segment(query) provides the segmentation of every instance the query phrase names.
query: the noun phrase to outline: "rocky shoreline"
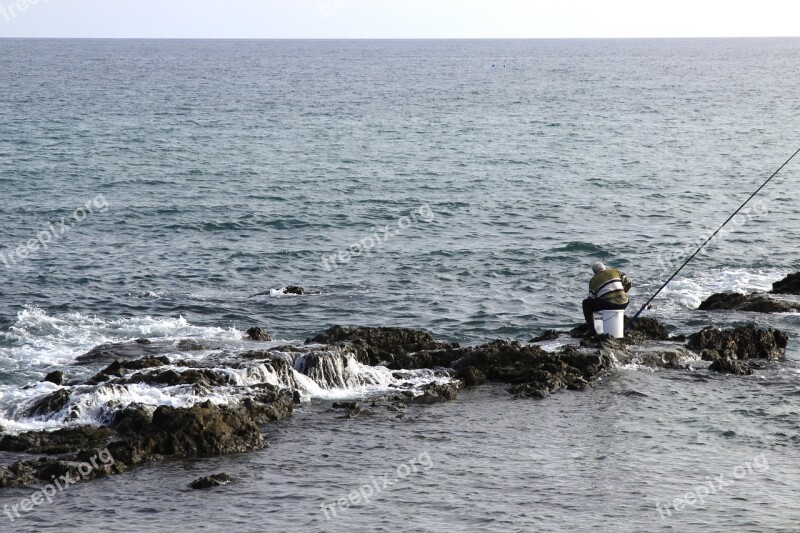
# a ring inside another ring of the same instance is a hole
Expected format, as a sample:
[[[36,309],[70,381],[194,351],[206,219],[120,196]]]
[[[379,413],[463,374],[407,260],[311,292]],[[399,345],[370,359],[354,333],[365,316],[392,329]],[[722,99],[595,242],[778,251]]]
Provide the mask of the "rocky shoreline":
[[[526,343],[498,339],[481,345],[465,347],[435,340],[429,333],[412,329],[334,326],[300,345],[283,345],[233,354],[221,349],[213,361],[190,357],[193,352],[215,349],[192,340],[170,343],[144,340],[98,346],[77,359],[76,366],[105,365],[86,380],[69,379],[70,367],[51,372],[44,380],[55,389],[26,408],[25,416],[59,420],[67,426],[55,431],[0,432],[0,452],[24,454],[10,465],[0,467],[0,487],[50,482],[63,476],[83,479],[120,473],[132,467],[170,457],[197,457],[246,452],[269,446],[263,436],[263,426],[289,418],[303,399],[303,387],[345,388],[376,383],[375,371],[392,378],[391,392],[359,402],[334,402],[331,407],[348,419],[366,415],[373,409],[384,409],[401,419],[407,406],[456,400],[459,389],[494,381],[508,385],[510,397],[542,399],[559,390],[580,391],[592,386],[624,364],[638,364],[693,372],[695,366],[727,374],[746,375],[784,358],[789,337],[779,330],[759,328],[753,325],[723,330],[708,327],[687,337],[673,336],[653,318],[639,318],[623,340],[604,336],[585,338],[585,325],[562,331],[550,330]],[[101,392],[107,395],[140,385],[185,390],[201,400],[187,407],[113,402],[101,406],[103,425],[73,425],[87,402],[75,400]],[[761,295],[714,295],[705,302],[703,309],[768,310]],[[80,466],[101,453],[114,458],[84,474]],[[271,337],[261,328],[251,328],[246,335],[251,341],[267,342]],[[231,481],[223,476],[197,480],[197,487],[219,486]],[[207,399],[221,389],[232,395],[223,404]],[[176,350],[186,357],[174,357]]]

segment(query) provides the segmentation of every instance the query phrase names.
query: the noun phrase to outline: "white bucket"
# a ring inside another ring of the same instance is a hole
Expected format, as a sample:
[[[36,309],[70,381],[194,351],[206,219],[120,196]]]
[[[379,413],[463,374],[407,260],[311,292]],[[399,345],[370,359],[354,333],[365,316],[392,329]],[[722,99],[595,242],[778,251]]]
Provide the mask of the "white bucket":
[[[604,310],[602,313],[602,321],[603,325],[602,330],[597,330],[616,338],[623,338],[624,334],[624,310]]]

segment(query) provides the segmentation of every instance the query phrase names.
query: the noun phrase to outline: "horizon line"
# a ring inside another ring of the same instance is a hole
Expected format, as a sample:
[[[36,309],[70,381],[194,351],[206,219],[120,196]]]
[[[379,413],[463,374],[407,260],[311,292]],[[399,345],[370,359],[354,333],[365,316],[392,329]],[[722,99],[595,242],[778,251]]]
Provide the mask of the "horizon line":
[[[793,39],[800,38],[800,35],[768,36],[662,36],[592,37],[588,36],[584,37],[92,37],[34,36],[0,36],[0,40],[116,40],[219,40],[242,41],[430,41],[434,40],[447,41],[477,41],[510,40],[550,41],[557,40],[660,40],[723,39]]]

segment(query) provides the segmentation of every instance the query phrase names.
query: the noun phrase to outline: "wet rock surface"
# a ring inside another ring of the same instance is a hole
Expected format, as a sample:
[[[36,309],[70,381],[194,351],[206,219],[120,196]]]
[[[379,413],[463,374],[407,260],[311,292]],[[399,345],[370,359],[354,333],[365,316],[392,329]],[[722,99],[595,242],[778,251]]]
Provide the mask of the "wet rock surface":
[[[766,296],[755,294],[725,293],[717,293],[712,295],[700,304],[699,310],[708,310],[712,311],[725,310],[730,310],[746,312],[773,313],[779,313],[792,312],[800,310],[800,305],[794,304],[773,299]]]
[[[220,473],[204,477],[198,479],[189,484],[189,487],[196,490],[201,489],[205,489],[229,484],[234,479],[226,473]]]
[[[85,383],[92,385],[102,383],[117,378],[125,376],[129,371],[160,367],[171,364],[170,360],[165,356],[153,357],[148,356],[134,360],[116,360]]]
[[[559,338],[562,333],[556,330],[550,329],[545,331],[541,334],[533,338],[529,342],[533,343],[545,341],[550,340],[555,340]]]
[[[754,359],[780,360],[784,358],[788,340],[787,334],[779,330],[758,328],[752,324],[744,327],[722,330],[712,327],[708,327],[690,336],[686,347],[701,354],[704,360],[715,361],[719,359],[731,359],[735,360]]]
[[[409,398],[409,403],[420,404],[427,404],[440,403],[457,399],[458,389],[458,383],[440,383],[432,382],[422,387],[423,394]]]
[[[436,341],[429,333],[405,328],[379,327],[344,327],[336,325],[330,328],[324,333],[307,340],[306,344],[348,344],[354,348],[361,361],[374,366],[374,365],[392,362],[396,357],[425,350],[433,350],[441,348],[450,348],[458,345]]]
[[[52,383],[56,385],[61,385],[65,383],[66,379],[64,373],[61,371],[52,371],[46,375],[43,381]]]
[[[54,392],[46,396],[37,402],[26,411],[29,417],[38,417],[50,415],[64,409],[68,404],[71,397],[71,393],[69,389],[64,388]]]
[[[785,294],[800,295],[800,272],[798,272],[787,276],[787,277],[777,282],[773,283],[772,290],[771,292],[775,294]]]
[[[245,338],[254,341],[260,341],[264,342],[273,340],[267,331],[259,327],[252,327],[247,330],[245,334]]]
[[[539,345],[502,340],[466,347],[436,340],[427,332],[403,328],[333,327],[300,345],[284,345],[246,353],[220,349],[215,359],[207,361],[206,356],[175,359],[175,352],[204,349],[199,342],[136,342],[102,346],[88,352],[81,364],[106,364],[102,370],[84,382],[74,381],[59,390],[48,384],[36,385],[49,392],[27,408],[32,417],[50,418],[61,411],[73,415],[70,406],[89,388],[101,389],[111,397],[121,397],[129,387],[149,386],[162,391],[177,390],[195,396],[223,393],[232,399],[226,406],[205,401],[186,407],[109,403],[105,427],[84,426],[63,428],[54,432],[30,432],[0,437],[0,451],[47,454],[41,458],[20,461],[0,469],[0,486],[33,483],[57,472],[69,472],[105,446],[115,462],[92,475],[105,475],[170,456],[193,457],[237,453],[266,447],[261,426],[290,418],[300,398],[301,384],[313,382],[314,388],[354,388],[391,382],[392,391],[377,399],[333,403],[330,410],[337,418],[348,419],[385,415],[402,420],[411,412],[432,404],[456,400],[461,387],[477,386],[488,381],[506,383],[513,397],[540,399],[561,390],[584,390],[619,365],[636,362],[662,368],[687,369],[701,357],[712,362],[710,370],[735,375],[748,375],[763,361],[783,358],[788,339],[783,332],[751,326],[726,330],[707,328],[690,336],[686,346],[650,317],[639,318],[625,339],[614,339],[606,335],[572,340],[576,332],[550,330],[536,339],[553,340],[564,337],[565,345],[548,352]],[[380,364],[388,368],[364,368]],[[138,352],[141,358],[127,357]]]
[[[639,316],[631,325],[630,322],[631,318],[625,316],[625,322],[629,325],[625,335],[630,340],[640,343],[649,340],[668,340],[670,335],[667,329],[656,320],[650,317]]]
[[[67,427],[52,432],[44,431],[27,432],[16,435],[5,435],[0,441],[0,451],[6,451],[51,454],[61,454],[77,451],[91,447],[104,447],[113,435],[111,431],[105,428],[100,428],[92,426],[80,426],[76,427]]]
[[[709,370],[727,374],[740,375],[752,375],[752,370],[736,360],[728,358],[720,358],[716,360],[709,366]]]

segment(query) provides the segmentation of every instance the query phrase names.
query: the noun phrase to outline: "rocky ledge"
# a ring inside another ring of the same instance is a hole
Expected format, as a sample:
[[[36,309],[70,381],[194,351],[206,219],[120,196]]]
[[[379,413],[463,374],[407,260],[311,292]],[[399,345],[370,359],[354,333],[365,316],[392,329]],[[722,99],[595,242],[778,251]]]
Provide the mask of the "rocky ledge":
[[[771,298],[765,295],[755,294],[727,293],[717,293],[712,295],[700,304],[699,310],[708,310],[712,311],[725,310],[767,313],[783,313],[800,311],[800,304],[797,304]]]
[[[772,290],[771,292],[775,294],[785,294],[800,295],[800,272],[798,272],[787,276],[787,277],[777,282],[773,283]]]
[[[586,338],[582,328],[545,332],[536,342],[556,342],[549,351],[539,344],[500,340],[467,347],[437,340],[427,332],[404,328],[334,327],[300,345],[268,346],[265,350],[234,353],[219,348],[213,360],[193,357],[178,358],[175,353],[210,349],[190,340],[169,344],[139,341],[99,346],[78,359],[78,365],[99,365],[95,374],[83,381],[74,380],[64,384],[63,375],[39,385],[47,393],[27,407],[26,416],[69,424],[81,416],[79,396],[99,392],[119,397],[130,386],[148,385],[163,391],[179,389],[201,398],[223,391],[232,401],[222,406],[206,400],[187,407],[155,406],[109,402],[102,427],[69,425],[59,430],[0,435],[0,453],[32,455],[0,469],[0,487],[49,481],[55,476],[78,476],[83,479],[122,472],[131,467],[169,457],[192,457],[244,452],[268,446],[262,434],[263,425],[291,417],[305,383],[324,388],[362,387],[386,381],[371,381],[376,373],[394,383],[383,399],[372,399],[370,409],[384,409],[402,419],[406,410],[456,399],[460,388],[476,386],[488,381],[506,384],[514,398],[543,398],[559,390],[585,390],[623,363],[638,362],[674,369],[691,368],[692,362],[711,361],[711,370],[744,376],[768,362],[784,358],[788,339],[784,332],[750,326],[725,330],[706,328],[688,338],[674,337],[653,318],[641,318],[631,327],[626,338],[618,340],[605,336]],[[347,419],[372,415],[360,402],[345,402],[332,406]],[[85,474],[81,468],[94,457],[112,458]],[[261,332],[254,331],[250,338],[259,339]],[[200,480],[201,487],[214,481]],[[416,386],[407,382],[414,375]]]
[[[294,402],[291,392],[264,384],[256,395],[240,406],[217,406],[208,401],[185,408],[162,406],[155,408],[139,404],[132,404],[119,411],[108,425],[100,428],[89,426],[68,427],[53,432],[41,431],[4,436],[0,442],[0,451],[12,451],[33,454],[63,454],[56,458],[21,459],[7,467],[0,467],[0,487],[51,481],[52,476],[73,472],[73,478],[86,479],[121,472],[134,465],[160,460],[165,456],[209,456],[248,451],[266,447],[259,424],[268,421],[291,417]],[[78,472],[81,464],[103,454],[111,458],[99,468],[92,468],[90,473]]]

